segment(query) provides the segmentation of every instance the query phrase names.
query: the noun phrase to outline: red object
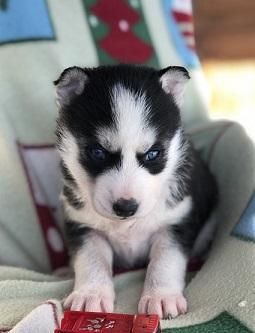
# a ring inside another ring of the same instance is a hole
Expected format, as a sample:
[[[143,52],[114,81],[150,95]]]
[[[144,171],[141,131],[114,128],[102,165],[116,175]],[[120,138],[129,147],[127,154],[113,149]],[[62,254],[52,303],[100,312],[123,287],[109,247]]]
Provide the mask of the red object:
[[[61,327],[55,330],[55,333],[79,333],[83,332],[112,333],[157,333],[161,332],[159,324],[159,317],[156,315],[136,315],[122,314],[106,313],[90,312],[68,311],[64,311],[64,317],[61,322]]]

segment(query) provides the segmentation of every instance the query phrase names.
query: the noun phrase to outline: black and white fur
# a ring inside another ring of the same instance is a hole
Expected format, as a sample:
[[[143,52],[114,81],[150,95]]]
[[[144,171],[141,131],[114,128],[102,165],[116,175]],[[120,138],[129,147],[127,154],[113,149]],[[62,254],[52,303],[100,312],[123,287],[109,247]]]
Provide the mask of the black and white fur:
[[[215,203],[216,189],[214,179],[192,146],[182,127],[180,112],[184,89],[189,77],[188,71],[181,67],[169,67],[160,71],[149,68],[127,65],[105,66],[92,69],[75,67],[66,69],[56,82],[59,115],[57,121],[57,145],[62,161],[61,165],[64,182],[62,198],[66,220],[66,235],[69,243],[75,275],[74,291],[66,298],[65,306],[74,310],[99,311],[113,312],[114,302],[114,290],[112,278],[112,265],[127,268],[148,265],[144,288],[138,307],[140,313],[157,313],[161,318],[174,317],[187,311],[187,304],[183,294],[187,261],[191,250]],[[149,159],[156,154],[156,158]]]

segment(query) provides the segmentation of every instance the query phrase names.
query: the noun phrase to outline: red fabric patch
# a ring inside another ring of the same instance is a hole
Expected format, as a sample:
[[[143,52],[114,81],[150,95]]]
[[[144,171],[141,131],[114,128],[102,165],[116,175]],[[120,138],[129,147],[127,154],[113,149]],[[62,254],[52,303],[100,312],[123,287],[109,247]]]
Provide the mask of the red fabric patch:
[[[173,10],[172,12],[175,19],[178,23],[192,23],[193,21],[192,15],[190,14],[189,14],[182,12]]]
[[[191,10],[190,14],[185,12],[181,12],[180,9],[172,9],[172,15],[177,24],[182,35],[185,41],[187,47],[193,51],[195,51],[195,43],[193,25],[193,17],[192,12]]]
[[[55,185],[56,181],[60,183],[60,178],[55,173],[60,169],[55,166],[59,163],[57,152],[54,145],[23,145],[18,143],[18,149],[28,182],[33,202],[35,207],[47,250],[52,270],[63,267],[68,266],[68,257],[66,248],[62,234],[53,212],[56,212],[58,199],[58,193]],[[47,186],[47,184],[52,184],[52,186]]]
[[[91,12],[93,13],[103,21],[107,23],[109,28],[109,33],[102,39],[99,42],[100,47],[106,51],[112,57],[120,61],[135,63],[143,63],[149,60],[153,53],[152,47],[137,37],[132,31],[134,25],[139,22],[140,16],[122,0],[111,0],[111,6],[109,6],[109,0],[100,0],[97,4],[91,7]]]

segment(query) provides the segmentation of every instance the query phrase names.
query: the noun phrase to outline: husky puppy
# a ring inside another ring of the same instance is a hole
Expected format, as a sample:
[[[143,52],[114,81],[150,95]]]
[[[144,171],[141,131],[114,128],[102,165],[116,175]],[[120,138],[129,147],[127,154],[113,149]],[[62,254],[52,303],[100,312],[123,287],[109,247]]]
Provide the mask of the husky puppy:
[[[112,266],[130,268],[147,266],[147,272],[143,290],[138,307],[139,313],[157,314],[162,318],[172,318],[187,312],[187,304],[183,294],[187,261],[195,240],[202,229],[215,203],[216,189],[213,177],[192,146],[182,127],[180,112],[184,89],[190,75],[184,67],[169,67],[159,71],[150,68],[127,65],[117,65],[92,68],[67,67],[56,82],[57,102],[59,109],[57,124],[57,145],[61,158],[61,165],[64,183],[62,198],[65,216],[66,235],[70,250],[75,274],[74,290],[65,300],[65,307],[73,310],[100,311],[112,312],[114,305],[114,289],[112,277]]]

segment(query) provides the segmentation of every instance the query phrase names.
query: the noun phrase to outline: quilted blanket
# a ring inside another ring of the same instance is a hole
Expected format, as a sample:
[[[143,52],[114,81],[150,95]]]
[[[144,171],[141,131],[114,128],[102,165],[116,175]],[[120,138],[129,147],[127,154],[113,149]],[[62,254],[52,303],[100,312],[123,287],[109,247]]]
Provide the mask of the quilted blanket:
[[[1,0],[0,5],[0,233],[0,332],[35,332],[50,333],[59,325],[63,312],[61,301],[72,289],[73,277],[67,274],[68,256],[62,234],[62,220],[58,197],[61,187],[58,165],[59,161],[54,146],[55,111],[53,81],[65,67],[76,65],[83,66],[94,66],[121,62],[136,63],[161,68],[172,64],[186,66],[193,77],[189,85],[182,113],[183,120],[196,146],[216,177],[220,190],[220,201],[212,217],[220,225],[208,258],[198,273],[194,263],[190,265],[189,280],[185,291],[189,305],[189,313],[170,321],[162,321],[162,329],[174,332],[255,332],[255,260],[255,230],[254,226],[255,196],[255,153],[254,144],[239,125],[227,121],[211,122],[207,110],[206,87],[195,48],[192,20],[191,0],[72,0],[22,0]],[[117,296],[115,310],[119,312],[135,313],[144,278],[144,270],[117,274],[114,279]]]

